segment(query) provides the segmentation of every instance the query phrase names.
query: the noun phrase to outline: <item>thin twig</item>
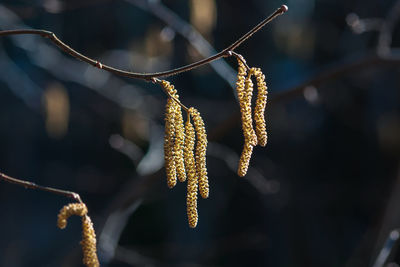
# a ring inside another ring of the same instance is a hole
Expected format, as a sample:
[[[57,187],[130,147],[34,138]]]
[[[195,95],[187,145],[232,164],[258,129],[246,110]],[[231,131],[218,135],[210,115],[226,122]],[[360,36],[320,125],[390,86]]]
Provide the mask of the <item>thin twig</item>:
[[[82,201],[78,193],[54,188],[50,187],[42,186],[36,184],[32,182],[19,179],[11,177],[5,174],[0,172],[0,179],[2,179],[6,182],[14,184],[25,187],[26,188],[44,191],[60,195],[71,198],[81,203],[82,203]]]
[[[180,100],[175,97],[176,96],[171,95],[169,91],[164,88],[161,84],[161,80],[156,78],[153,78],[152,81],[153,83],[157,83],[157,84],[161,85],[161,86],[162,90],[167,94],[167,96],[171,98],[176,102],[187,112],[189,112],[189,108],[187,108],[184,104],[180,102]]]
[[[220,52],[214,55],[194,63],[170,70],[162,72],[150,73],[140,73],[130,72],[112,67],[90,58],[78,52],[63,42],[52,32],[44,30],[30,29],[12,30],[0,31],[0,36],[27,34],[33,34],[48,38],[59,47],[67,53],[76,58],[93,66],[121,76],[149,81],[152,81],[153,78],[162,77],[167,77],[191,70],[221,58],[231,56],[230,50],[232,51],[238,47],[255,33],[278,16],[284,13],[288,10],[287,6],[283,5],[282,6],[244,35],[232,44]]]
[[[231,51],[232,55],[236,57],[236,59],[241,61],[247,69],[249,72],[250,68],[247,64],[246,61],[243,56],[233,51]]]

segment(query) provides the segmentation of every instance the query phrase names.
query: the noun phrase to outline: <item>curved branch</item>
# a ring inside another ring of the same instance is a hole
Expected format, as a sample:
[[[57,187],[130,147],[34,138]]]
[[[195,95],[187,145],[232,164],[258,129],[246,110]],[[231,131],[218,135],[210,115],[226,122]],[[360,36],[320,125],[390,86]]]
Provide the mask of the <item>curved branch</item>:
[[[151,73],[141,73],[129,72],[106,65],[96,60],[90,58],[78,52],[63,42],[52,32],[44,30],[31,29],[13,30],[0,31],[0,36],[24,34],[33,34],[48,38],[59,47],[67,53],[76,58],[93,66],[121,76],[137,79],[141,79],[147,81],[151,81],[155,78],[172,76],[204,65],[223,57],[227,57],[233,55],[229,53],[238,47],[255,33],[278,16],[284,13],[288,10],[287,6],[283,5],[282,6],[240,38],[232,44],[220,52],[214,55],[194,63],[170,70],[161,72]]]

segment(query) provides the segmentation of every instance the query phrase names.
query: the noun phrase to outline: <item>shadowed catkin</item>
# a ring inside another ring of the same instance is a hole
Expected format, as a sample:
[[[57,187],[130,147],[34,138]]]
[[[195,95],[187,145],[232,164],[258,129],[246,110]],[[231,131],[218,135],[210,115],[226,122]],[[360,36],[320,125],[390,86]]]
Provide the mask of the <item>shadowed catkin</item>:
[[[265,81],[265,76],[262,72],[261,69],[257,68],[254,74],[256,78],[257,82],[257,88],[258,92],[254,112],[254,118],[256,126],[256,130],[257,140],[259,145],[264,147],[267,143],[267,136],[265,118],[265,110],[267,99],[267,87]]]
[[[100,266],[99,263],[96,250],[96,237],[93,225],[90,218],[87,214],[88,211],[86,205],[83,203],[70,203],[61,209],[58,215],[57,225],[60,229],[64,229],[66,227],[68,218],[73,215],[77,215],[82,217],[82,239],[81,243],[83,254],[83,262],[86,266],[91,267],[96,267]]]
[[[194,229],[197,225],[198,219],[197,204],[198,182],[198,178],[196,174],[196,169],[194,155],[193,150],[194,152],[195,140],[195,132],[192,124],[190,121],[190,116],[189,114],[185,127],[185,133],[186,135],[184,151],[185,166],[187,173],[187,214],[189,226]]]
[[[96,237],[94,229],[93,224],[89,216],[86,215],[82,217],[82,241],[80,242],[82,247],[83,253],[83,263],[88,266],[91,267],[96,267],[100,266],[99,263],[97,256],[96,243]]]
[[[207,174],[206,163],[207,137],[204,122],[199,112],[195,108],[191,107],[189,110],[191,116],[192,116],[194,123],[196,134],[197,139],[195,155],[196,163],[196,169],[198,177],[199,187],[199,191],[202,198],[208,198],[209,194],[209,187]]]

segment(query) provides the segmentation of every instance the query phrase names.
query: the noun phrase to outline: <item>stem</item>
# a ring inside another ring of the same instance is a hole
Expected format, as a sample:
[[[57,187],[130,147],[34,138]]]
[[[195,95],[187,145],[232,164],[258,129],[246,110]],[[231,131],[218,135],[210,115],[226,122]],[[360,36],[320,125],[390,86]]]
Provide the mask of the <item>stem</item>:
[[[236,59],[241,61],[247,69],[249,72],[250,68],[247,64],[243,56],[235,52],[231,51],[232,55],[236,57]]]
[[[140,73],[130,72],[112,67],[90,58],[78,52],[63,42],[52,32],[44,30],[31,29],[13,30],[0,31],[0,36],[24,34],[33,34],[48,38],[56,45],[67,53],[76,58],[93,66],[115,74],[121,76],[137,79],[141,79],[147,81],[151,81],[155,78],[160,77],[167,77],[191,70],[221,58],[231,56],[231,52],[238,47],[245,41],[271,21],[287,11],[287,6],[283,5],[282,6],[240,38],[232,44],[220,52],[214,55],[199,61],[174,69],[166,71],[153,73]]]
[[[5,174],[0,172],[0,179],[2,179],[6,182],[14,184],[25,187],[26,188],[39,190],[49,192],[55,194],[61,195],[67,197],[72,198],[77,201],[81,203],[83,203],[78,193],[54,188],[43,186],[41,186],[29,181],[22,180],[15,178],[9,176]]]
[[[178,99],[174,96],[169,93],[161,84],[161,80],[160,80],[156,78],[152,78],[152,82],[154,83],[158,83],[161,87],[165,94],[166,94],[176,102],[187,112],[189,112],[189,108],[188,108],[182,103],[181,103],[179,99]]]

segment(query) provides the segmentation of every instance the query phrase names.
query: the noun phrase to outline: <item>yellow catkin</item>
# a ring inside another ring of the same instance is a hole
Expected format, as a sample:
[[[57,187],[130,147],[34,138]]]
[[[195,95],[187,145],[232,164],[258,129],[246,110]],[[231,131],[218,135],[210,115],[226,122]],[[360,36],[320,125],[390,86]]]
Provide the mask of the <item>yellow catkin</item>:
[[[257,82],[257,89],[258,91],[256,103],[254,111],[254,120],[255,120],[257,140],[259,145],[264,147],[267,143],[267,136],[265,118],[265,110],[267,99],[267,87],[265,81],[265,76],[259,68],[257,68],[254,74],[256,78]]]
[[[192,124],[190,121],[190,117],[189,115],[185,127],[185,131],[186,137],[185,141],[184,154],[185,166],[187,174],[187,214],[189,226],[194,229],[197,225],[198,219],[197,205],[198,183],[198,178],[196,174],[196,169],[194,155],[193,150],[194,152],[195,140],[195,132]]]
[[[96,237],[93,225],[89,216],[87,215],[88,211],[86,205],[83,203],[70,203],[61,209],[58,215],[57,226],[63,230],[67,225],[67,221],[70,216],[75,215],[82,217],[82,239],[81,243],[83,254],[83,262],[86,266],[91,267],[96,267],[100,266],[99,263],[96,250]]]
[[[241,177],[245,176],[247,172],[253,149],[253,144],[252,146],[249,142],[245,141],[241,156],[239,162],[238,171],[238,175]]]
[[[166,105],[165,124],[164,148],[164,155],[165,165],[167,180],[167,184],[169,188],[175,187],[177,180],[176,173],[176,169],[173,150],[174,145],[175,127],[175,122],[174,99],[169,98]]]
[[[60,229],[64,229],[67,225],[67,221],[70,216],[75,215],[80,216],[84,216],[88,211],[86,205],[83,203],[71,203],[69,204],[64,206],[60,211],[58,215],[57,225]]]
[[[184,140],[185,136],[184,131],[184,125],[181,107],[175,100],[170,97],[167,101],[166,109],[165,128],[164,153],[166,173],[167,173],[167,183],[170,188],[175,187],[177,178],[183,183],[186,179],[186,174],[184,166],[183,152],[184,146]],[[161,84],[166,92],[179,101],[179,96],[175,88],[168,81],[162,80]]]
[[[87,266],[92,267],[96,267],[100,266],[97,255],[96,244],[96,237],[93,225],[89,216],[86,215],[82,217],[82,239],[81,244],[83,252],[83,263]]]
[[[245,108],[245,112],[243,124],[245,125],[245,139],[247,139],[250,144],[254,146],[257,145],[257,137],[255,132],[253,128],[252,109],[251,104],[252,106],[253,84],[251,78],[255,71],[255,68],[251,68],[245,80],[245,99],[244,104]]]
[[[186,179],[186,175],[184,161],[184,152],[185,134],[184,123],[182,114],[182,110],[180,105],[174,101],[175,113],[175,139],[174,148],[173,150],[177,176],[180,182],[184,182]],[[178,95],[175,96],[178,97]]]
[[[198,177],[200,195],[204,198],[208,198],[209,194],[209,186],[207,174],[206,161],[207,137],[205,128],[203,120],[199,112],[195,108],[191,107],[189,111],[193,119],[196,133],[197,141],[195,154],[196,164],[196,169]]]
[[[251,80],[252,71],[250,71],[246,79],[247,72],[246,68],[243,62],[238,58],[238,74],[237,78],[236,87],[241,114],[242,126],[243,133],[245,140],[248,140],[251,144],[256,145],[256,136],[254,132],[252,123],[251,104],[253,84]]]

